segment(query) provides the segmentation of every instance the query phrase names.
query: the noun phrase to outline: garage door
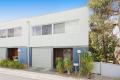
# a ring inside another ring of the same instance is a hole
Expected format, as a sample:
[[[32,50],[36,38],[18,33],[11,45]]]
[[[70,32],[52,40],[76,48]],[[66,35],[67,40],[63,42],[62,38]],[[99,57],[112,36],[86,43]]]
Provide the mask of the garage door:
[[[2,60],[7,59],[7,48],[0,48],[0,60]]]
[[[32,66],[35,67],[48,68],[52,69],[52,49],[50,48],[32,48]]]

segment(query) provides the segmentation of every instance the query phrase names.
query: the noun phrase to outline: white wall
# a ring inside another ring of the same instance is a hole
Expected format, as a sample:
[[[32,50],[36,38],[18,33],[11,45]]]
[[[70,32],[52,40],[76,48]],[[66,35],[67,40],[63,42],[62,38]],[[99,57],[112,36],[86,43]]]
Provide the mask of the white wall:
[[[97,73],[97,74],[100,74],[101,73],[102,76],[108,76],[108,77],[118,77],[119,78],[120,77],[120,65],[117,64],[112,64],[112,63],[105,63],[103,62],[101,63],[101,68],[100,68],[100,63],[97,62],[97,63],[95,63],[95,66],[93,71],[93,73]],[[101,69],[101,70],[100,69]],[[101,71],[101,72],[100,71]]]
[[[52,65],[53,67],[52,62],[52,58],[53,60],[52,55],[52,49],[50,48],[32,48],[32,67],[39,67],[43,68],[52,69]]]
[[[0,23],[0,29],[7,29],[9,28],[21,26],[23,29],[22,33],[23,32],[21,37],[2,38],[0,38],[0,47],[20,47],[25,46],[25,47],[29,45],[29,41],[28,36],[29,29],[27,28],[32,28],[32,26],[38,25],[51,24],[61,22],[66,22],[65,27],[65,33],[63,34],[46,35],[38,36],[32,36],[31,29],[30,30],[30,46],[33,47],[39,47],[56,46],[83,46],[81,45],[87,46],[88,44],[88,32],[89,26],[88,22],[89,14],[88,9],[87,7],[83,7],[81,8],[76,9],[60,12],[54,13],[41,16],[34,17],[23,19],[22,19]],[[30,24],[26,23],[29,21]]]
[[[2,60],[7,59],[7,48],[0,48],[0,60]]]
[[[79,19],[81,19],[83,23],[84,22],[88,22],[87,19],[88,21],[89,11],[88,13],[88,8],[86,7],[83,7],[79,8],[70,10],[62,11],[63,12],[58,12],[54,13],[41,16],[34,17],[28,18],[32,26],[33,25],[42,25],[46,24],[57,23],[61,22],[74,20]]]
[[[113,64],[107,63],[102,63],[101,69],[102,67],[101,72],[101,74],[105,76],[116,77],[120,77],[120,65]]]
[[[0,25],[0,29],[7,29],[17,27],[22,27],[22,36],[16,37],[10,37],[4,38],[0,38],[0,47],[13,47],[26,46],[28,45],[28,25],[26,21],[21,20],[17,20],[15,21],[11,21],[7,23],[1,24]]]
[[[67,23],[65,25],[65,33],[61,34],[45,35],[36,36],[32,36],[32,35],[31,33],[30,42],[30,46],[33,47],[39,47],[54,46],[77,46],[86,45],[84,46],[88,45],[88,32],[89,28],[88,19],[89,18],[88,15],[88,10],[85,6],[85,8],[82,8],[69,11],[58,13],[48,15],[35,18],[33,18],[30,20],[31,24],[31,26],[38,24],[39,25],[48,24],[52,24],[58,22],[63,22]]]
[[[94,68],[92,72],[98,74],[102,73],[101,72],[101,66],[100,62],[95,62],[94,64]]]

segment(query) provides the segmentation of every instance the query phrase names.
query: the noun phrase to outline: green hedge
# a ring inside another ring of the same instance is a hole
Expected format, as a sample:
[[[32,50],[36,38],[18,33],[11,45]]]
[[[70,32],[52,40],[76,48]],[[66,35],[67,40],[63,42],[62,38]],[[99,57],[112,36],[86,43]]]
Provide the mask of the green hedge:
[[[24,69],[25,67],[25,65],[20,63],[21,62],[9,60],[1,60],[0,63],[0,67],[10,68],[17,69]]]

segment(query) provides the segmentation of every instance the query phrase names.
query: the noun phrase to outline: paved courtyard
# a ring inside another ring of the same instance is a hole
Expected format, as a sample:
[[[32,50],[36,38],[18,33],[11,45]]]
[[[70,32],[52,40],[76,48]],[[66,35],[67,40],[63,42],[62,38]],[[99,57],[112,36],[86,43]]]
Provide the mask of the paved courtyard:
[[[29,71],[17,70],[12,69],[0,68],[0,80],[88,80],[90,79],[79,77],[80,78],[73,76],[64,75],[62,74],[63,75],[58,74],[54,74],[48,73],[49,74],[43,73],[33,72]],[[108,77],[104,77],[99,75],[94,74],[92,77],[93,78],[89,80],[120,80],[120,79],[116,79]]]
[[[45,76],[42,77],[38,79],[34,79],[23,77],[22,77],[18,75],[15,76],[15,75],[1,74],[0,75],[0,80],[52,80],[52,78],[48,78]],[[119,80],[117,79],[108,78],[106,77],[96,76],[94,79],[89,79],[91,80]],[[66,79],[68,78],[59,79],[61,78],[56,78],[56,80],[70,80],[68,79],[70,78]],[[81,79],[70,79],[71,80],[89,80],[84,78],[83,78]],[[52,77],[52,76],[51,75],[51,77]],[[57,77],[57,76],[56,75],[56,77]]]
[[[11,75],[4,74],[0,74],[0,80],[36,80],[38,79],[33,79],[22,77],[15,76]],[[41,77],[41,80],[48,80],[46,79],[42,79]]]

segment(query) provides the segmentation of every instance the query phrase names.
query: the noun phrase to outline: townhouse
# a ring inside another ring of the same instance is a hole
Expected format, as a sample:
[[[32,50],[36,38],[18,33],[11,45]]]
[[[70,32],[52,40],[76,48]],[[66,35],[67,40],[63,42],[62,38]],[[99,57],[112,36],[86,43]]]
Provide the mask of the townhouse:
[[[28,64],[29,66],[36,67],[42,67],[50,69],[54,69],[56,66],[56,58],[58,57],[62,57],[63,59],[68,55],[67,53],[69,50],[69,54],[73,63],[78,63],[79,59],[78,60],[79,57],[77,52],[80,50],[87,49],[88,47],[88,32],[89,28],[88,19],[89,18],[88,9],[87,7],[83,7],[75,9],[54,13],[45,15],[28,18],[15,20],[6,22],[1,22],[0,25],[0,60],[5,59],[17,60],[24,64]]]

